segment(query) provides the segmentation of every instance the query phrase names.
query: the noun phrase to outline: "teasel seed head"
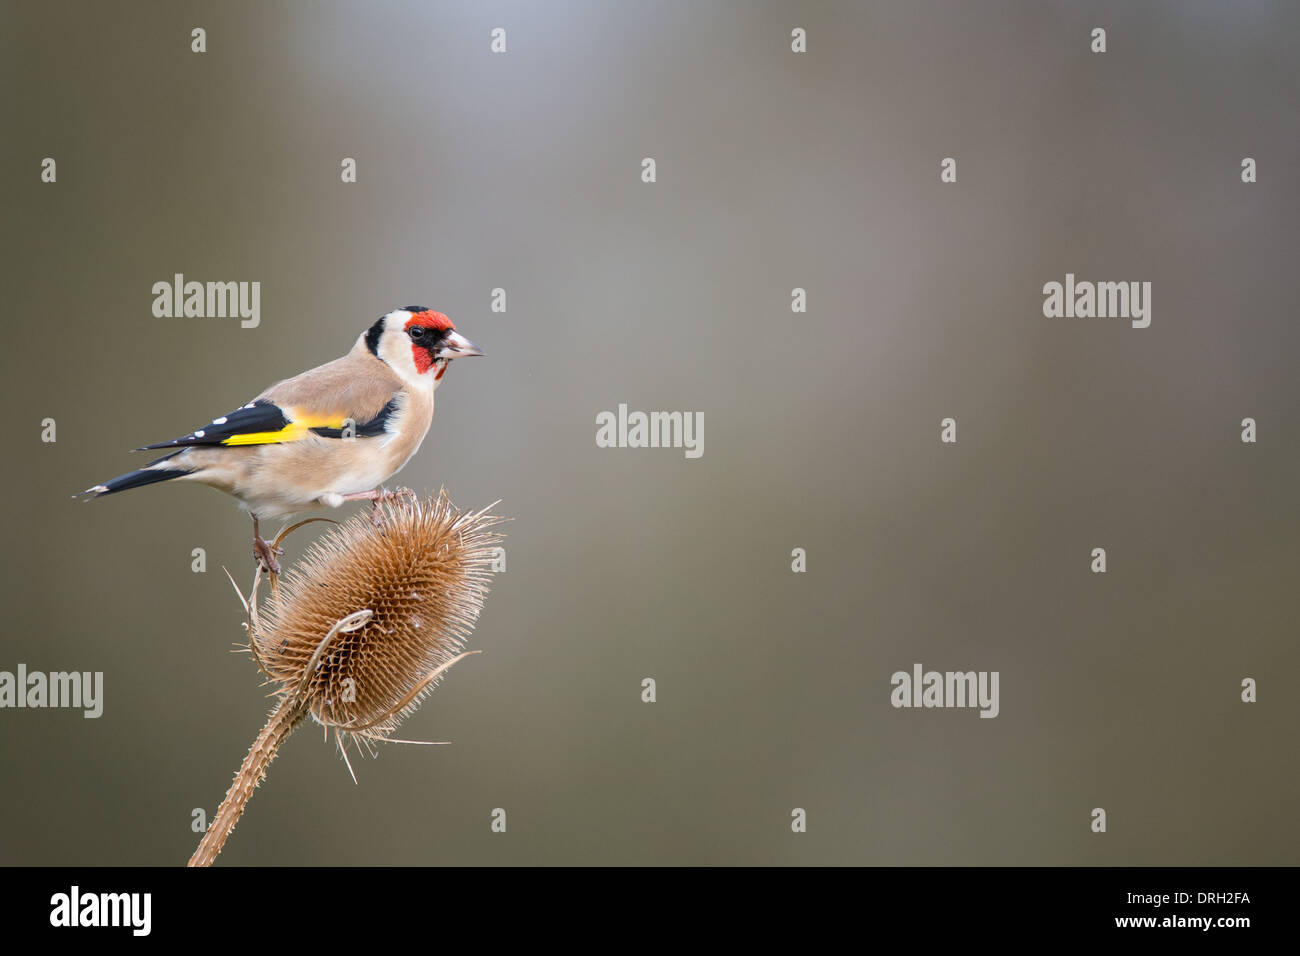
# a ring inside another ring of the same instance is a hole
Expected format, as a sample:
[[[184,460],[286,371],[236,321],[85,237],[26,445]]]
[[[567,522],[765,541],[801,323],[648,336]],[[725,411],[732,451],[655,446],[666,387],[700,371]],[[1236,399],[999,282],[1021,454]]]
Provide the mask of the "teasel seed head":
[[[481,611],[491,576],[490,563],[501,536],[490,529],[502,520],[484,511],[459,512],[443,491],[434,501],[385,501],[378,528],[364,512],[317,541],[281,580],[249,633],[258,659],[283,698],[301,698],[301,706],[321,725],[364,738],[385,738],[412,712],[460,652]]]
[[[435,499],[393,498],[382,501],[373,517],[363,512],[321,537],[286,575],[272,577],[272,593],[260,610],[257,598],[258,573],[249,597],[240,596],[248,615],[249,649],[276,692],[277,704],[251,748],[189,865],[204,866],[213,863],[282,743],[307,716],[335,732],[345,760],[348,740],[364,745],[390,737],[401,721],[412,713],[449,667],[467,655],[462,648],[482,609],[491,575],[490,565],[502,536],[491,529],[504,519],[487,511],[458,511],[443,490]],[[313,519],[283,530],[274,544]]]

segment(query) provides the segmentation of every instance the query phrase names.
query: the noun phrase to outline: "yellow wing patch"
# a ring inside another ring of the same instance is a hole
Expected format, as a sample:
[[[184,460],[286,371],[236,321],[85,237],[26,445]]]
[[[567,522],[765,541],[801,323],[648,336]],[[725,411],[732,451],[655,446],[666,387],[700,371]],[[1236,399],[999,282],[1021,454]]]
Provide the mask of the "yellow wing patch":
[[[228,446],[239,446],[294,442],[309,437],[313,428],[341,428],[349,419],[339,414],[327,415],[307,416],[291,421],[280,430],[247,433],[232,435],[223,440],[222,444]]]

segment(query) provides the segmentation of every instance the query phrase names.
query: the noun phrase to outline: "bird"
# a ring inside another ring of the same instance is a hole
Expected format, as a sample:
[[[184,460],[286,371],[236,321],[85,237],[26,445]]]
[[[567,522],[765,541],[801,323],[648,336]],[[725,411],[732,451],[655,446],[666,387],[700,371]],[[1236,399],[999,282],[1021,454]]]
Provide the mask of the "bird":
[[[74,496],[89,500],[164,481],[194,481],[233,495],[253,518],[253,554],[260,570],[279,575],[279,549],[260,536],[260,522],[317,507],[336,508],[349,501],[371,500],[373,520],[379,523],[380,502],[396,496],[381,486],[416,454],[429,428],[434,414],[434,394],[453,359],[485,354],[462,334],[445,314],[418,305],[388,311],[359,335],[351,350],[340,358],[274,384],[242,406],[181,437],[135,449],[139,451],[168,449],[166,454],[140,468],[95,485]]]

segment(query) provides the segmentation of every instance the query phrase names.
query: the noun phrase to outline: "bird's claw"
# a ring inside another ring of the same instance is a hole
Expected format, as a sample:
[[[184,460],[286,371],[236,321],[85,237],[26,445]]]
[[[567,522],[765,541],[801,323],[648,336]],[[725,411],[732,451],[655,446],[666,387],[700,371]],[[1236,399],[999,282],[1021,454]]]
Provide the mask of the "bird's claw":
[[[382,527],[385,519],[382,507],[382,502],[391,501],[398,498],[408,498],[413,501],[418,499],[418,495],[414,490],[407,487],[400,487],[392,491],[383,488],[373,500],[370,518],[372,525],[376,528]]]
[[[278,575],[281,571],[281,567],[275,556],[284,554],[284,550],[273,545],[260,537],[256,535],[253,545],[253,555],[261,570]]]

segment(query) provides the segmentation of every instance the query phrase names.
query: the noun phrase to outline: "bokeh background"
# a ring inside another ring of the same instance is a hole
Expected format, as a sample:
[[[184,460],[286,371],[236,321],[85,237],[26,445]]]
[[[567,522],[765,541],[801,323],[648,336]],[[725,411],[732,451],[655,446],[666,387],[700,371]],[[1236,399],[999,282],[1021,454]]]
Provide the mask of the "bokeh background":
[[[510,514],[508,557],[471,644],[485,651],[454,670],[402,733],[452,747],[390,747],[356,764],[359,786],[311,726],[290,739],[220,859],[229,864],[1297,864],[1297,557],[1300,406],[1296,284],[1300,8],[1290,3],[687,3],[85,3],[9,0],[0,8],[6,452],[0,669],[104,671],[105,712],[0,711],[0,863],[182,865],[196,845],[192,809],[214,811],[269,706],[250,659],[232,652],[243,615],[220,566],[249,575],[249,524],[232,500],[200,487],[167,484],[84,505],[68,495],[136,464],[126,449],[187,432],[284,377],[342,354],[381,312],[413,302],[445,310],[488,356],[449,370],[429,438],[398,481]],[[1001,715],[891,708],[889,675],[912,666],[1001,672]],[[1041,286],[1070,272],[1082,279],[1152,281],[1153,323],[1043,318]],[[595,447],[595,415],[619,406],[704,412],[705,454]],[[261,281],[263,321],[153,318],[151,285],[178,272],[193,280]],[[958,420],[958,444],[939,443],[940,419]],[[1107,548],[1109,572],[1089,573],[1091,548]],[[1108,29],[1108,53],[1088,51],[1093,26]],[[1242,678],[1259,680],[1259,703],[1240,703]],[[359,182],[340,183],[342,157],[358,160]],[[1244,156],[1258,160],[1259,183],[1239,181]],[[808,313],[790,313],[793,287],[808,289]],[[958,159],[958,183],[938,181],[945,156]],[[1258,444],[1238,439],[1245,416],[1259,421]],[[1092,807],[1108,810],[1108,833],[1090,832]],[[808,53],[790,53],[792,28],[807,29]],[[43,157],[57,159],[57,184],[39,182]],[[658,160],[658,183],[639,181],[645,156]],[[808,573],[791,573],[793,547],[807,549]],[[793,807],[807,809],[808,833],[791,833]],[[189,51],[194,26],[207,29],[207,53]],[[507,29],[507,54],[488,50],[496,26]],[[508,811],[508,833],[490,832],[494,807]],[[57,419],[57,443],[39,441],[44,417]],[[658,702],[641,703],[644,676],[657,679]],[[494,287],[507,289],[508,312],[489,310]],[[207,549],[207,573],[190,571],[194,547]]]

